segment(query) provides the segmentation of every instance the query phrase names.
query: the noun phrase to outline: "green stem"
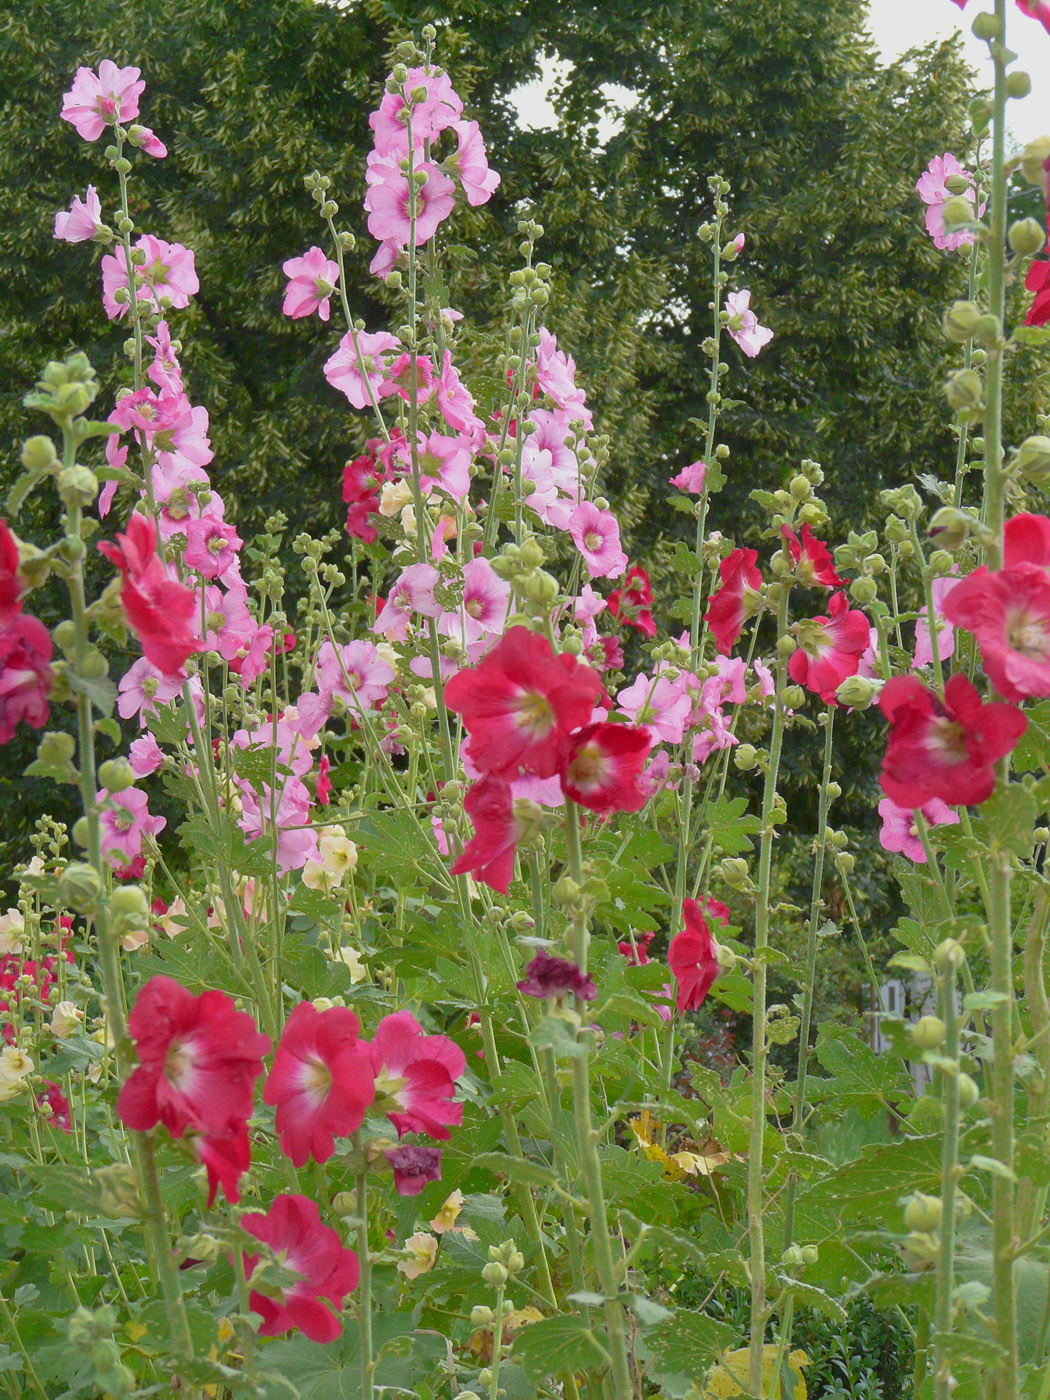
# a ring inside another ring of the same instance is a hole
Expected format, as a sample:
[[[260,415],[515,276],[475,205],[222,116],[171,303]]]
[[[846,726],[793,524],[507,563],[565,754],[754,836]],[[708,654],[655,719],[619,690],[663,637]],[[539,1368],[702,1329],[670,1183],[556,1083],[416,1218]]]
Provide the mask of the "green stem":
[[[489,1394],[489,1400],[498,1400],[499,1393],[499,1377],[503,1347],[502,1342],[505,1299],[505,1285],[497,1287],[495,1313],[493,1321],[493,1355],[490,1369]]]
[[[944,1054],[953,1067],[941,1071],[944,1117],[941,1169],[941,1197],[942,1209],[936,1272],[934,1352],[934,1400],[949,1400],[954,1386],[948,1349],[952,1324],[952,1297],[954,1285],[955,1221],[956,1189],[960,1174],[958,1155],[960,1119],[959,1081],[959,1019],[957,1003],[956,956],[962,951],[954,949],[943,959],[944,965],[940,978],[940,1013],[946,1029]]]
[[[237,1330],[241,1345],[244,1371],[251,1384],[257,1387],[257,1380],[255,1358],[255,1334],[250,1319],[250,1297],[245,1270],[243,1250],[237,1248],[231,1254],[237,1285],[240,1315],[237,1321]]]
[[[372,1270],[370,1254],[368,1219],[367,1172],[362,1169],[356,1176],[357,1250],[360,1268],[360,1278],[357,1293],[357,1311],[361,1358],[361,1400],[373,1400],[375,1367],[372,1326]],[[358,1135],[354,1135],[355,1149],[361,1150]]]

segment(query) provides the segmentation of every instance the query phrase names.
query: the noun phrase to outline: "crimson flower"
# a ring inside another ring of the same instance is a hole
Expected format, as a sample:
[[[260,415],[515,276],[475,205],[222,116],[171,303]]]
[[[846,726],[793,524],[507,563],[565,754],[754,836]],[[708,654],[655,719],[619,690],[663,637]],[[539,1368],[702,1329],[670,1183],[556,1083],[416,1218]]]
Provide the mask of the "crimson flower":
[[[993,763],[1012,751],[1027,728],[1027,717],[1013,705],[1001,702],[983,703],[973,683],[958,673],[947,680],[943,701],[913,676],[896,676],[885,684],[878,703],[891,726],[880,782],[883,789],[901,808],[916,809],[936,797],[950,805],[980,804],[992,794],[995,780]]]
[[[0,518],[0,628],[7,628],[21,611],[21,597],[24,591],[24,581],[19,572],[19,554],[17,545],[4,519]]]
[[[352,1011],[337,1005],[320,1012],[309,1002],[300,1003],[287,1020],[264,1091],[264,1102],[276,1106],[275,1122],[282,1150],[297,1168],[303,1166],[310,1156],[323,1163],[334,1154],[334,1136],[345,1137],[358,1130],[375,1096],[371,1061],[365,1044],[359,1041],[359,1021]]]
[[[655,931],[648,931],[640,935],[636,936],[633,944],[627,940],[616,943],[618,951],[631,965],[646,965],[651,961],[648,955],[648,948],[656,936]]]
[[[863,611],[850,609],[846,595],[840,592],[832,595],[829,601],[829,614],[802,621],[798,626],[799,647],[789,659],[788,670],[792,679],[817,694],[828,704],[836,703],[835,691],[844,680],[858,671],[861,657],[870,643],[870,625]]]
[[[1046,324],[1050,319],[1050,260],[1033,260],[1026,275],[1025,284],[1027,290],[1035,293],[1034,301],[1025,319],[1025,325],[1037,326]]]
[[[996,689],[1005,699],[1018,702],[1030,697],[1050,696],[1050,576],[1044,568],[1029,564],[994,572],[981,567],[957,584],[941,605],[945,618],[975,634],[986,672]]]
[[[443,1140],[450,1138],[449,1125],[458,1126],[462,1118],[462,1104],[454,1102],[455,1080],[465,1072],[466,1060],[462,1051],[452,1040],[440,1035],[426,1035],[410,1012],[402,1011],[383,1018],[369,1047],[374,1075],[376,1108],[387,1115],[401,1136],[409,1132],[419,1132]]]
[[[619,811],[637,811],[644,805],[649,793],[640,781],[642,769],[651,747],[650,735],[646,728],[608,722],[600,722],[584,726],[572,735],[560,769],[562,790],[568,798],[591,810],[603,815]]]
[[[35,617],[17,613],[9,625],[0,630],[0,745],[11,741],[18,723],[24,721],[38,730],[47,720],[49,713],[48,696],[52,679],[50,664],[53,648],[51,637],[46,627]]]
[[[525,825],[515,814],[515,805],[510,786],[503,777],[488,774],[473,784],[464,801],[464,809],[474,825],[475,833],[451,868],[451,874],[465,874],[505,895],[513,875],[516,847]]]
[[[721,587],[711,596],[705,620],[710,627],[718,650],[727,656],[739,638],[745,620],[755,612],[763,577],[757,567],[757,551],[742,548],[733,550],[719,565]]]
[[[668,964],[678,983],[676,1002],[679,1011],[695,1010],[702,1004],[721,969],[716,954],[716,947],[700,905],[692,899],[685,899],[681,908],[687,926],[672,939],[668,949]]]
[[[208,1187],[207,1207],[211,1209],[220,1185],[228,1201],[236,1205],[240,1199],[239,1177],[250,1168],[251,1157],[249,1136],[246,1123],[241,1121],[224,1135],[195,1134],[191,1140],[192,1150],[206,1170]]]
[[[657,629],[652,613],[653,594],[649,577],[644,569],[637,565],[631,567],[626,573],[623,587],[610,593],[607,602],[610,615],[635,628],[651,639],[657,635]]]
[[[551,778],[558,770],[571,732],[587,722],[603,690],[597,673],[568,654],[555,655],[547,639],[519,625],[508,630],[476,667],[461,669],[444,687],[447,706],[461,716],[470,737],[466,753],[480,771],[511,780],[523,772]]]
[[[804,585],[818,585],[831,589],[843,587],[845,582],[837,573],[827,545],[813,535],[808,523],[803,523],[800,539],[788,525],[782,525],[781,534],[787,544],[796,567],[795,574],[796,581]]]
[[[188,1128],[222,1139],[247,1120],[252,1110],[254,1080],[263,1072],[262,1059],[270,1050],[270,1038],[258,1031],[250,1014],[237,1010],[230,996],[212,989],[196,997],[168,976],[157,975],[141,988],[127,1022],[141,1062],[121,1087],[116,1111],[127,1127],[145,1132],[161,1121],[176,1139]]]
[[[129,521],[126,534],[117,534],[118,544],[99,542],[98,549],[120,569],[124,580],[121,599],[129,624],[138,637],[147,658],[166,676],[178,671],[190,654],[200,649],[200,639],[193,634],[191,623],[197,607],[194,592],[170,577],[156,551],[157,532],[155,522],[136,512]]]
[[[1004,567],[1009,570],[1029,563],[1045,569],[1050,569],[1050,520],[1046,516],[1023,512],[1006,521],[1004,529]]]
[[[248,1212],[240,1220],[245,1230],[283,1257],[284,1266],[302,1276],[298,1281],[284,1288],[276,1298],[252,1290],[249,1300],[251,1309],[264,1317],[259,1336],[276,1336],[298,1328],[314,1342],[328,1343],[337,1339],[343,1331],[341,1319],[320,1300],[325,1299],[341,1310],[344,1297],[358,1285],[360,1269],[356,1253],[343,1247],[336,1231],[321,1223],[318,1203],[302,1195],[277,1195],[267,1213]],[[245,1269],[250,1278],[259,1260],[259,1255],[245,1255]]]

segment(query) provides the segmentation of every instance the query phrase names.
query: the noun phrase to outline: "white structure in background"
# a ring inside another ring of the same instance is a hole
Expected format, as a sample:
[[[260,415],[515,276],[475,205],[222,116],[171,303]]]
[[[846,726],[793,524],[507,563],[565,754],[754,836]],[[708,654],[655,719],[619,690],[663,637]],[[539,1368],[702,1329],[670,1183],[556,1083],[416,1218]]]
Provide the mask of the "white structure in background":
[[[875,1053],[882,1053],[889,1048],[889,1042],[882,1030],[883,1017],[900,1020],[913,1024],[923,1016],[936,1014],[936,995],[932,980],[929,976],[914,972],[909,978],[889,978],[879,986],[880,1007],[871,1014],[871,1043]],[[932,1080],[932,1068],[921,1062],[909,1062],[909,1068],[917,1094],[921,1095]]]

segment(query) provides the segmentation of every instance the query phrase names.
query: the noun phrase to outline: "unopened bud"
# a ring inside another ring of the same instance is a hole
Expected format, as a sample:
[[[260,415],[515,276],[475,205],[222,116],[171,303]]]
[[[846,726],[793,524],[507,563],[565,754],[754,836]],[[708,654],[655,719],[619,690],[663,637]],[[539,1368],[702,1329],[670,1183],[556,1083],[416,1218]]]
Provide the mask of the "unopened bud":
[[[94,1180],[99,1188],[102,1211],[111,1218],[139,1218],[142,1214],[142,1204],[139,1196],[136,1170],[131,1166],[121,1162],[97,1169],[94,1173]]]
[[[974,369],[959,369],[950,376],[945,385],[945,393],[951,407],[957,411],[965,411],[976,410],[983,406],[983,384],[980,376]]]
[[[94,866],[86,863],[73,863],[65,867],[59,878],[59,891],[64,904],[75,913],[86,914],[96,907],[102,888],[100,877]]]
[[[986,42],[995,40],[1000,38],[1002,34],[1002,22],[994,13],[981,11],[977,14],[973,22],[972,31],[975,37]]]
[[[754,745],[744,743],[737,747],[734,751],[733,759],[735,767],[740,771],[745,772],[753,770],[758,764],[758,753]]]
[[[852,581],[850,588],[850,596],[852,600],[862,607],[871,604],[878,597],[878,585],[873,578],[866,576],[861,576]]]
[[[958,1093],[960,1106],[965,1109],[972,1107],[978,1102],[980,1095],[979,1087],[969,1074],[960,1073],[957,1078]]]
[[[1006,76],[1006,89],[1009,98],[1022,99],[1030,94],[1032,85],[1030,75],[1023,70],[1015,69]]]
[[[1036,219],[1029,217],[1012,223],[1008,231],[1008,242],[1013,251],[1022,256],[1034,255],[1042,249],[1046,241],[1046,231]]]
[[[135,775],[127,758],[122,757],[104,761],[98,769],[98,779],[100,786],[110,793],[118,793],[124,791],[134,785]]]
[[[971,528],[971,520],[965,513],[955,507],[943,506],[936,511],[930,522],[928,533],[936,542],[938,549],[953,552],[959,550],[966,542],[969,537]]]
[[[1044,179],[1044,163],[1050,156],[1050,135],[1044,135],[1028,143],[1022,152],[1021,163],[1021,174],[1028,184],[1041,187]]]
[[[560,587],[554,576],[541,569],[537,569],[526,580],[524,591],[525,595],[529,602],[542,609],[550,608],[556,601],[559,595]]]
[[[854,675],[846,678],[837,688],[835,694],[838,703],[852,709],[864,709],[870,707],[877,696],[881,687],[872,679]]]
[[[970,198],[961,193],[952,195],[942,206],[942,215],[945,228],[949,228],[970,222],[974,219],[974,210]]]
[[[990,313],[981,315],[974,327],[974,339],[986,346],[995,346],[1002,338],[1002,328],[998,317]]]
[[[912,1037],[916,1045],[923,1050],[933,1050],[939,1047],[944,1042],[946,1035],[946,1028],[942,1019],[936,1016],[930,1015],[921,1018],[912,1028]],[[920,1226],[914,1225],[910,1228],[925,1228]]]
[[[1027,438],[1020,446],[1011,465],[1025,480],[1034,483],[1044,482],[1050,475],[1050,436],[1035,435]]]
[[[496,1262],[491,1262],[482,1269],[482,1278],[484,1282],[495,1288],[501,1288],[506,1285],[508,1278],[508,1270],[503,1264]]]
[[[490,1307],[483,1305],[477,1305],[471,1309],[470,1319],[471,1325],[477,1328],[481,1328],[490,1326],[494,1316],[493,1311]]]
[[[151,913],[149,903],[143,889],[137,885],[126,885],[116,888],[109,898],[108,907],[113,933],[118,934],[138,929],[148,925]]]
[[[942,1217],[942,1203],[940,1198],[916,1192],[908,1199],[904,1213],[904,1221],[907,1228],[911,1231],[926,1233],[939,1229]]]
[[[940,577],[950,575],[955,567],[955,563],[950,553],[946,550],[940,548],[933,551],[930,555],[927,562],[933,574]]]
[[[721,862],[720,873],[724,882],[732,888],[744,888],[750,881],[748,863],[744,858],[727,858]]]
[[[48,471],[58,460],[54,445],[51,439],[45,435],[38,435],[28,438],[23,446],[21,454],[21,461],[25,469],[36,472]]]
[[[942,325],[946,338],[954,343],[963,343],[971,337],[974,328],[982,313],[973,301],[957,300],[944,314]]]
[[[68,507],[91,505],[98,492],[98,481],[93,471],[86,467],[77,465],[62,468],[58,474],[57,481],[58,492],[64,504]]]
[[[936,969],[940,972],[944,972],[950,967],[960,967],[965,960],[965,950],[958,940],[951,938],[946,938],[940,942],[934,952],[933,959]]]

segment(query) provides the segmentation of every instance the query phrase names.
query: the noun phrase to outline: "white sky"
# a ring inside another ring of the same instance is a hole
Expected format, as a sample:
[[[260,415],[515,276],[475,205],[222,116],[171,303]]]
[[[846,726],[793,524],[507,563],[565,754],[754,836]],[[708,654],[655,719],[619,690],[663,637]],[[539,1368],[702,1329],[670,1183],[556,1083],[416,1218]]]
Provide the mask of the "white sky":
[[[869,28],[883,58],[890,62],[908,49],[961,31],[964,37],[964,53],[982,83],[990,86],[991,77],[987,46],[971,34],[973,15],[986,6],[972,1],[964,12],[949,0],[870,0]],[[1050,91],[1044,77],[1050,67],[1050,36],[1039,22],[1009,8],[1007,39],[1009,47],[1020,56],[1018,65],[1030,74],[1033,90],[1026,99],[1009,101],[1008,112],[1010,129],[1019,145],[1050,131]],[[515,95],[522,125],[532,130],[556,126],[556,114],[546,98],[560,65],[547,63],[543,78],[520,88]],[[599,138],[606,141],[616,128],[616,123],[604,118],[599,129]],[[628,100],[631,94],[624,89],[604,88],[614,102]]]

